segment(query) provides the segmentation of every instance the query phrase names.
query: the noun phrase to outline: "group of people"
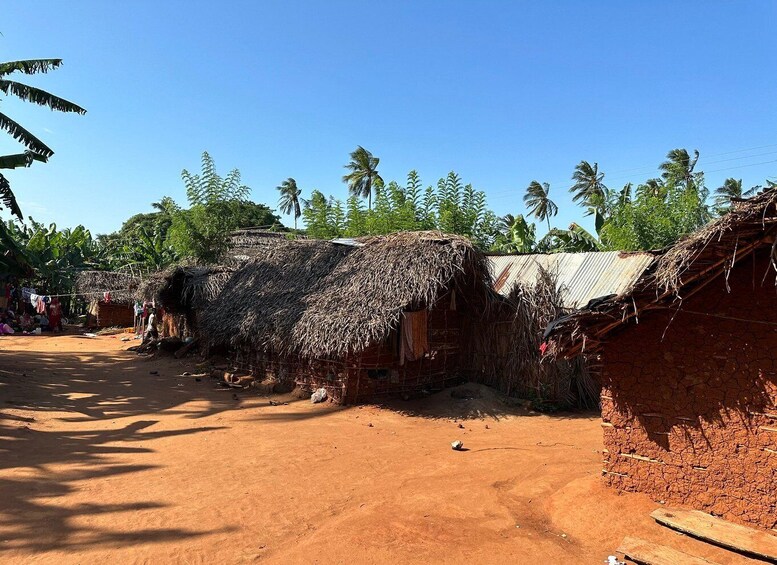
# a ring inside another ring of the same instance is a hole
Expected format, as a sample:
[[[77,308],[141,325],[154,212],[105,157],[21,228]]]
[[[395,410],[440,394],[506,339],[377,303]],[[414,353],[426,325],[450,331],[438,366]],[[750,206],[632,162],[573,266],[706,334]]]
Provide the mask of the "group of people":
[[[19,332],[26,334],[38,333],[48,331],[62,331],[62,308],[57,298],[52,298],[41,311],[33,311],[32,305],[20,304],[21,308],[19,312],[11,307],[0,307],[0,335],[7,335]]]
[[[158,322],[157,313],[154,302],[136,302],[134,306],[135,324],[135,331],[136,335],[142,335],[144,342],[158,338],[159,334],[158,329]]]

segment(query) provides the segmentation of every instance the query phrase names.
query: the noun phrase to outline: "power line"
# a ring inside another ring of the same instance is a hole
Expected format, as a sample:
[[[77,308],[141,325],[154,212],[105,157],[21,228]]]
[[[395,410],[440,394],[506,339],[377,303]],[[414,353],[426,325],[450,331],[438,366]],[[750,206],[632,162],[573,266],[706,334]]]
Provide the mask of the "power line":
[[[761,156],[777,154],[776,150],[763,153],[735,157],[707,162],[700,157],[699,162],[705,166],[725,162],[738,161],[736,160],[755,158]],[[615,180],[632,178],[640,171],[651,172],[659,170],[657,166],[652,166],[648,171],[646,167],[621,170],[620,172],[631,170],[635,174],[604,177],[608,180]],[[733,170],[777,162],[777,160],[770,160],[761,162],[710,170],[704,171],[700,169],[700,172],[712,173],[729,170]],[[721,153],[713,154],[710,156],[720,156],[727,155],[764,148],[777,147],[777,143],[753,148],[735,150]],[[517,190],[509,190],[492,193],[488,195],[488,199],[497,199],[517,195]],[[560,190],[568,190],[572,188],[573,184],[568,184],[568,180],[555,184],[566,184],[566,186],[562,186]],[[554,183],[550,183],[552,187]]]

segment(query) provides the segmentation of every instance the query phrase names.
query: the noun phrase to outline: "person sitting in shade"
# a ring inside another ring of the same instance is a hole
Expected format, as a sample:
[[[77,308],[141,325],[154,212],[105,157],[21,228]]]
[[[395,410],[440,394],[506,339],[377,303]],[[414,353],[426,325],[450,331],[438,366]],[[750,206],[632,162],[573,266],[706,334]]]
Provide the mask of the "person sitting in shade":
[[[49,319],[48,318],[45,313],[39,316],[39,325],[41,329],[41,331],[50,331]]]
[[[33,319],[27,311],[25,311],[20,320],[20,326],[23,331],[28,332],[33,330],[35,326]]]

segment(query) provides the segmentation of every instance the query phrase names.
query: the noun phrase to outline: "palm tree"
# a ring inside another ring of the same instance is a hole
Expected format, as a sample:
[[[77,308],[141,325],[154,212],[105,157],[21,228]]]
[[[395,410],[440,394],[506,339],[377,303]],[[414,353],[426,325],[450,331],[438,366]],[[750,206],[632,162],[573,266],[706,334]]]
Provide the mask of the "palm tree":
[[[696,188],[695,185],[693,172],[696,164],[699,158],[699,151],[694,149],[694,157],[691,158],[687,150],[678,148],[668,152],[666,161],[662,163],[659,167],[663,172],[662,177],[666,182],[684,183],[686,189]]]
[[[179,208],[175,202],[172,198],[168,196],[164,196],[159,202],[153,202],[151,206],[164,216],[170,216]]]
[[[588,215],[597,211],[604,217],[607,198],[607,187],[603,184],[604,174],[598,170],[598,163],[591,164],[583,160],[575,167],[575,171],[572,178],[576,183],[570,188],[570,192],[574,194],[573,198],[573,202],[581,204],[589,209]]]
[[[357,146],[356,150],[350,154],[351,161],[344,167],[352,172],[342,177],[344,182],[348,185],[349,191],[352,195],[368,198],[368,206],[371,210],[371,199],[373,186],[379,187],[383,185],[383,180],[380,176],[377,169],[380,160],[361,146]]]
[[[541,184],[536,181],[532,181],[527,188],[523,200],[528,209],[530,215],[534,216],[541,221],[547,221],[549,230],[551,229],[550,218],[558,213],[558,207],[549,197],[550,184],[546,182]]]
[[[6,95],[13,95],[21,99],[59,111],[85,114],[86,110],[73,103],[42,90],[5,78],[15,72],[29,75],[48,72],[57,68],[62,64],[62,59],[37,59],[6,62],[0,62],[0,90]],[[28,167],[34,160],[45,162],[55,153],[47,145],[4,113],[0,112],[0,129],[6,130],[15,139],[23,144],[28,149],[22,153],[0,157],[0,168]],[[0,174],[0,198],[13,214],[22,220],[22,214],[15,197],[6,178]]]
[[[297,219],[301,216],[300,199],[301,191],[297,186],[295,179],[290,177],[283,182],[277,189],[281,195],[279,201],[279,207],[282,213],[289,215],[293,210],[294,220],[294,228],[297,229]]]
[[[638,185],[636,192],[638,198],[659,197],[665,194],[665,187],[662,180],[657,178],[652,178],[645,181],[645,183]]]
[[[742,179],[729,178],[724,181],[723,185],[714,190],[714,203],[716,208],[721,212],[728,211],[731,200],[738,199],[751,196],[757,192],[760,187],[755,186],[747,190],[743,190],[742,183]]]
[[[501,232],[506,232],[510,230],[516,219],[514,215],[508,213],[508,214],[498,218],[498,226]]]

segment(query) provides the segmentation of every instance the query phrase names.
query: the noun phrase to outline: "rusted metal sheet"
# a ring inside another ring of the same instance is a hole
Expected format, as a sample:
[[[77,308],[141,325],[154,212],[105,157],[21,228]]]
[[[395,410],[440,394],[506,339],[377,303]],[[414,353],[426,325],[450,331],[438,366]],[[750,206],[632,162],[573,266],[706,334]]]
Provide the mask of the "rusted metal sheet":
[[[540,254],[489,256],[490,268],[495,281],[494,289],[501,294],[508,295],[517,283],[533,285],[536,281],[541,268],[555,276],[561,289],[564,305],[569,308],[582,308],[592,299],[611,294],[619,295],[631,289],[639,278],[655,259],[651,253],[639,253],[623,254],[617,251],[603,252]]]

